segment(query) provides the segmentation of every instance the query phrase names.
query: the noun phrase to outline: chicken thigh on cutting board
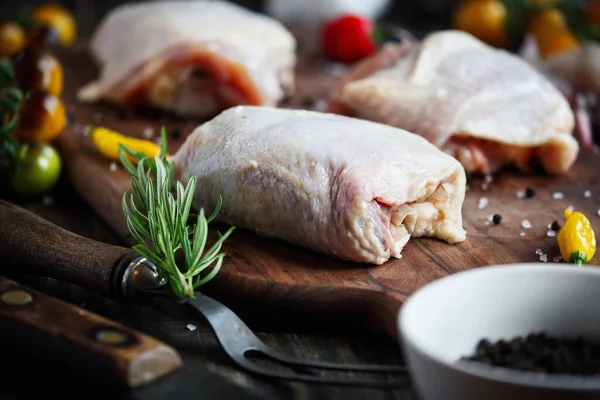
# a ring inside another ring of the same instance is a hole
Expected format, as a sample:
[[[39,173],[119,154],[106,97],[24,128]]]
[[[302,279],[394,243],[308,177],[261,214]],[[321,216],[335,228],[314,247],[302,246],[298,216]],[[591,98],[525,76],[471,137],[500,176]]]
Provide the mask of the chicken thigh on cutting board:
[[[573,135],[574,117],[568,101],[546,78],[518,56],[490,47],[467,33],[451,30],[432,33],[419,42],[388,45],[376,54],[360,63],[345,76],[329,102],[329,111],[369,119],[401,128],[421,135],[432,143],[458,159],[469,173],[492,173],[511,163],[524,171],[540,164],[547,173],[558,174],[566,172],[574,162],[580,148]]]
[[[295,38],[278,21],[227,2],[202,0],[180,1],[182,0],[126,4],[116,7],[101,22],[91,41],[91,52],[101,69],[98,79],[80,89],[78,96],[81,101],[93,101],[104,98],[126,106],[144,105],[165,109],[185,116],[212,117],[224,109],[240,104],[275,106],[294,86]]]
[[[220,194],[224,200],[218,218],[223,222],[340,258],[364,263],[381,264],[391,257],[400,258],[402,250],[410,237],[428,236],[455,243],[465,240],[461,210],[465,194],[466,174],[460,163],[419,136],[394,127],[344,116],[300,110],[289,110],[264,107],[238,106],[225,111],[210,121],[196,128],[172,158],[176,178],[186,182],[192,174],[198,178],[194,205],[212,211]]]

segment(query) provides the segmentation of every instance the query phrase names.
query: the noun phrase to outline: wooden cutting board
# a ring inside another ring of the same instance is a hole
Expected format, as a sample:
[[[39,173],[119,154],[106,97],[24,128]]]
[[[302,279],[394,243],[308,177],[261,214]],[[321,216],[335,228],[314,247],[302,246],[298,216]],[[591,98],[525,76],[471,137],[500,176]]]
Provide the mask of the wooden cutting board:
[[[381,266],[364,265],[339,260],[275,240],[263,238],[239,228],[224,246],[229,255],[224,266],[217,278],[202,290],[224,302],[251,322],[256,324],[268,322],[296,329],[325,329],[329,327],[358,330],[373,329],[395,336],[395,322],[398,309],[406,297],[425,284],[449,274],[482,266],[519,262],[535,262],[540,260],[538,249],[546,255],[549,264],[559,254],[555,237],[548,236],[548,225],[557,220],[562,224],[564,209],[571,205],[589,216],[596,231],[600,231],[600,220],[598,216],[600,189],[599,179],[600,157],[595,151],[584,151],[570,173],[558,178],[541,175],[504,171],[487,184],[482,178],[471,179],[463,209],[464,224],[469,237],[462,243],[453,246],[434,239],[413,239],[405,246],[402,259],[393,259]],[[64,98],[73,114],[73,121],[60,140],[67,173],[77,191],[118,234],[129,241],[121,206],[122,193],[129,188],[129,180],[124,170],[111,168],[111,162],[94,152],[82,128],[89,123],[103,125],[132,136],[157,135],[162,124],[170,131],[170,152],[174,152],[185,138],[201,121],[185,121],[157,112],[138,113],[134,115],[109,104],[90,105],[78,103],[75,98],[76,89],[94,78],[98,71],[82,47],[61,51],[59,55],[64,65],[66,80]],[[343,71],[343,66],[329,64],[315,54],[301,54],[297,71],[297,92],[285,107],[319,109],[331,88]],[[517,193],[531,187],[536,193],[532,198],[518,198]],[[488,225],[488,218],[495,214],[501,215],[501,224]],[[565,198],[553,199],[554,192],[561,192]]]

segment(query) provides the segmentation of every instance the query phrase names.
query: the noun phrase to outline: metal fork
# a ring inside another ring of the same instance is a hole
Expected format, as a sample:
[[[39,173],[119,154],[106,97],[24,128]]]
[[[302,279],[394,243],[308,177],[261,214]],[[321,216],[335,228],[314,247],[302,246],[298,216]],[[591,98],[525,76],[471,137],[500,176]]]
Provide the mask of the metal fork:
[[[408,386],[407,370],[405,366],[385,365],[356,365],[304,360],[292,357],[281,353],[268,346],[256,336],[246,324],[232,311],[220,302],[207,296],[197,293],[195,298],[185,301],[197,310],[207,319],[223,349],[236,364],[248,371],[268,377],[296,381],[330,384],[386,388]],[[404,378],[403,380],[372,380],[334,377],[319,375],[309,369],[317,369],[358,372],[401,373]],[[252,353],[257,353],[273,361],[289,367],[298,367],[295,372],[283,372],[261,366],[247,357]],[[302,369],[304,374],[297,370]]]
[[[237,365],[250,372],[273,378],[314,383],[387,388],[409,386],[407,367],[399,365],[369,365],[361,364],[355,365],[305,360],[289,356],[274,350],[261,341],[243,321],[230,309],[216,300],[200,293],[195,293],[195,298],[176,300],[166,284],[166,280],[160,277],[154,265],[143,258],[138,258],[128,266],[122,278],[122,292],[126,295],[143,295],[139,300],[146,299],[142,304],[150,302],[160,307],[172,305],[174,301],[189,305],[206,318],[225,352]],[[372,372],[385,374],[400,373],[404,380],[393,380],[387,379],[371,380],[325,376],[316,374],[314,369],[359,372]],[[253,353],[259,354],[270,360],[291,368],[296,372],[282,372],[262,366],[252,361],[248,355]]]

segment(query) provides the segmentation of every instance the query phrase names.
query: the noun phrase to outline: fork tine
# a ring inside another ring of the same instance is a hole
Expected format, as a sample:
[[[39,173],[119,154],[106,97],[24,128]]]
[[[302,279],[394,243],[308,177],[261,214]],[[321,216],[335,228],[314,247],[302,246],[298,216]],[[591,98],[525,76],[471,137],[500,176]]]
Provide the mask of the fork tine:
[[[303,360],[282,354],[272,349],[259,339],[251,330],[234,312],[218,301],[202,294],[197,294],[195,298],[187,301],[206,318],[226,353],[237,363],[244,368],[266,375],[286,379],[300,379],[299,375],[274,372],[261,367],[248,360],[246,356],[249,351],[256,351],[273,360],[287,365],[345,371],[392,373],[405,373],[407,368],[403,366],[379,365],[355,365]],[[310,382],[322,381],[324,377],[306,376],[303,380],[310,378]],[[336,380],[335,383],[343,383],[343,380]]]
[[[350,386],[370,387],[375,388],[392,388],[407,387],[411,385],[407,374],[403,374],[404,380],[386,380],[382,379],[376,380],[371,380],[352,378],[339,378],[324,376],[306,374],[282,372],[272,370],[255,364],[244,358],[242,362],[237,363],[245,369],[256,374],[272,378],[318,384],[326,384]]]
[[[259,351],[268,357],[278,361],[284,364],[332,370],[346,371],[367,372],[396,373],[407,372],[406,366],[386,365],[351,364],[345,364],[328,362],[304,360],[288,356],[284,354],[277,353],[272,349],[268,347],[268,352]]]

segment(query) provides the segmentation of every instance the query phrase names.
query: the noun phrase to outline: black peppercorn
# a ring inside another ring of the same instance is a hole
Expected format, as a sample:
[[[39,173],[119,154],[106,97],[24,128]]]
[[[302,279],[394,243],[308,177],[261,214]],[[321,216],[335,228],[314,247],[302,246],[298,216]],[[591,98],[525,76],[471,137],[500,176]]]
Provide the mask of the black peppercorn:
[[[496,225],[500,224],[501,220],[502,220],[502,216],[500,214],[496,214],[494,215],[493,216],[493,223]]]
[[[527,187],[525,191],[525,196],[526,198],[530,198],[534,197],[536,193],[534,189],[530,187]]]

